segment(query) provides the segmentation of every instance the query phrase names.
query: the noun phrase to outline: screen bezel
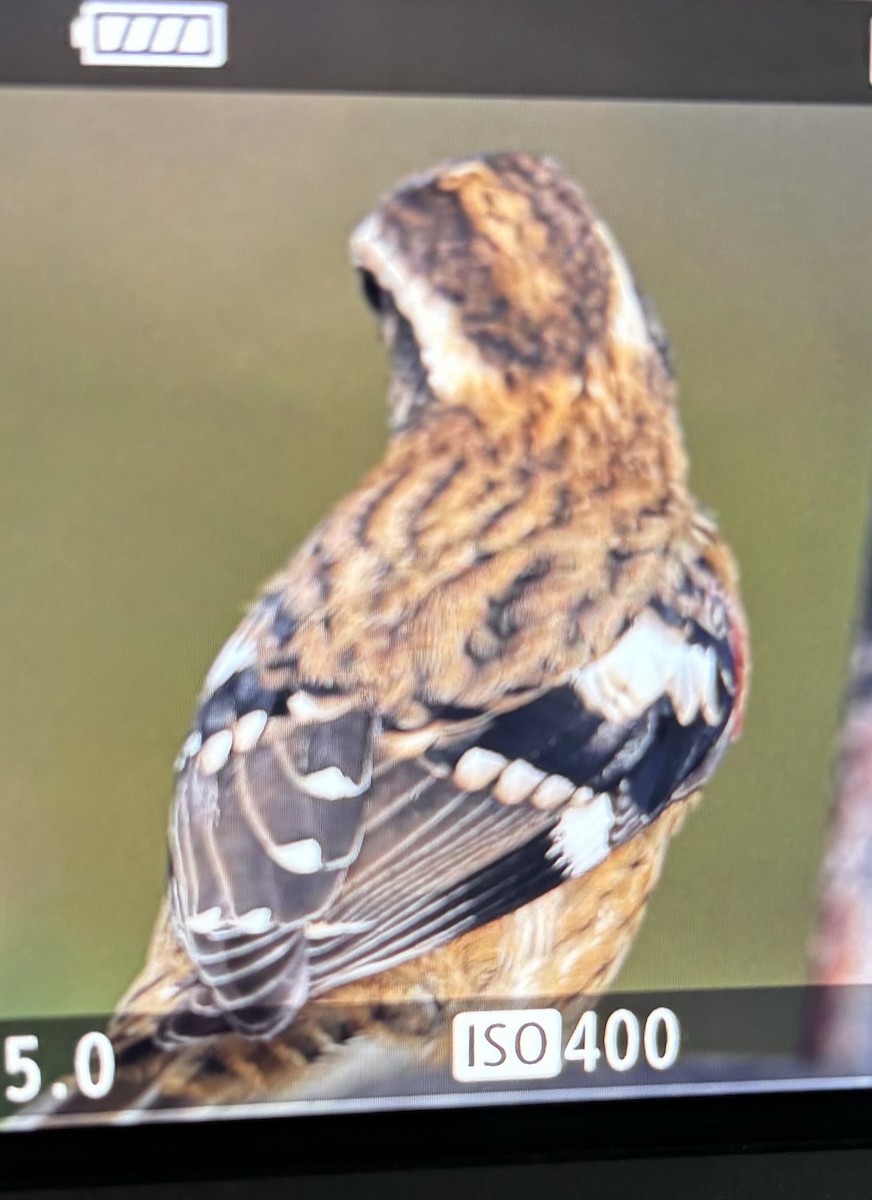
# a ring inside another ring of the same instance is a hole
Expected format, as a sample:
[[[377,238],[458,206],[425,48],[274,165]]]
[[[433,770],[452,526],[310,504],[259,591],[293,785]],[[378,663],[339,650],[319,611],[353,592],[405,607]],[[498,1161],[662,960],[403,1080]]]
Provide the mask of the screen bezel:
[[[872,1090],[857,1087],[841,1091],[761,1092],[750,1095],[703,1095],[504,1106],[249,1119],[184,1120],[156,1124],[72,1127],[5,1133],[0,1140],[0,1174],[6,1187],[49,1187],[280,1176],[435,1167],[569,1161],[660,1155],[872,1147]]]
[[[687,1152],[714,1154],[739,1147],[745,1151],[872,1146],[872,1091],[860,1086],[843,1090],[761,1091],[751,1095],[699,1095],[629,1099],[588,1099],[558,1103],[248,1119],[193,1120],[180,1115],[178,1121],[130,1126],[81,1125],[0,1134],[0,1177],[7,1188],[179,1180],[472,1164],[567,1160]],[[824,63],[815,79],[795,64],[794,72],[777,72],[754,88],[750,71],[734,83],[747,100],[759,99],[767,88],[781,86],[790,100],[828,100],[827,88],[838,86]],[[859,26],[868,19],[868,4],[817,4],[771,3],[773,45],[785,31],[779,23],[793,8],[828,27],[839,7]],[[711,30],[733,10],[736,29],[751,15],[754,4],[680,5],[686,38],[693,40],[692,6]],[[639,57],[625,60],[623,71],[639,70],[642,53],[651,61],[646,26],[635,25]],[[623,2],[614,25],[604,19],[604,29],[628,32],[632,5]],[[168,81],[150,77],[157,88],[200,83],[226,89],[229,84],[212,79]],[[3,56],[19,54],[21,82],[45,82],[28,74],[21,49],[8,41]],[[484,19],[492,6],[463,0],[463,12],[477,11]],[[855,103],[865,98],[846,82],[840,100]],[[24,20],[23,40],[34,30],[35,6]],[[612,95],[626,95],[626,77],[614,81]],[[648,22],[659,25],[657,6],[648,4]],[[454,70],[447,92],[459,92],[459,74]],[[404,75],[392,85],[402,91],[409,83]],[[677,76],[672,78],[673,93],[684,94]],[[317,72],[319,59],[307,52],[305,56]],[[277,84],[254,81],[246,86],[268,88]],[[728,98],[712,85],[711,99]],[[718,53],[726,47],[723,39],[712,39]],[[474,54],[477,39],[466,41],[468,53]],[[443,16],[439,24],[446,32],[453,23]],[[142,86],[144,79],[130,78],[129,86]],[[399,9],[384,2],[382,14]],[[361,78],[356,86],[364,91],[369,80]],[[116,75],[100,82],[121,84]],[[511,23],[502,19],[503,39]],[[430,48],[433,62],[441,57]]]

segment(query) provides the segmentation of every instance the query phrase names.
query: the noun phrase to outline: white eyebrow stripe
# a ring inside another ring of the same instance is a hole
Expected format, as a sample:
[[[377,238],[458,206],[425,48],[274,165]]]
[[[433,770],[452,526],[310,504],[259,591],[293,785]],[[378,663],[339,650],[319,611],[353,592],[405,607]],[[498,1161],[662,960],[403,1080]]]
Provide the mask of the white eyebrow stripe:
[[[716,724],[722,716],[718,693],[717,657],[714,648],[688,643],[679,630],[668,625],[653,612],[644,612],[608,653],[571,676],[571,684],[585,706],[611,722],[622,723],[637,719],[661,697],[669,697],[680,725],[687,726],[700,716],[709,724]]]
[[[403,256],[392,251],[385,233],[383,215],[374,212],[360,224],[351,237],[351,251],[353,264],[373,273],[381,286],[391,294],[401,314],[412,325],[430,386],[439,395],[449,400],[461,396],[471,379],[490,381],[496,386],[502,381],[497,368],[486,361],[474,343],[463,331],[456,306],[439,293],[428,280],[409,268]]]
[[[614,306],[610,315],[614,333],[618,340],[624,344],[643,351],[651,348],[647,325],[629,267],[608,226],[599,219],[595,225],[596,232],[607,249],[611,260],[613,291],[612,297]]]

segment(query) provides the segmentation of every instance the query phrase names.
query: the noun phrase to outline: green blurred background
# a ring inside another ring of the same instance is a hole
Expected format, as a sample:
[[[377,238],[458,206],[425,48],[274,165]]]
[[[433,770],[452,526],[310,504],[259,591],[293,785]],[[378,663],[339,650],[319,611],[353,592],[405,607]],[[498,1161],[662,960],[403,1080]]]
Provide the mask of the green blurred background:
[[[588,189],[655,301],[675,345],[695,490],[717,513],[741,565],[753,639],[754,677],[746,732],[672,849],[648,919],[619,983],[629,989],[801,982],[829,799],[832,750],[855,603],[872,460],[872,279],[872,114],[866,111],[651,104],[28,91],[0,94],[0,649],[3,696],[0,725],[0,1014],[54,1014],[108,1010],[139,966],[163,886],[172,762],[207,665],[253,595],[324,511],[378,459],[385,441],[385,365],[345,251],[352,226],[396,180],[441,158],[484,149],[527,149],[555,154]]]

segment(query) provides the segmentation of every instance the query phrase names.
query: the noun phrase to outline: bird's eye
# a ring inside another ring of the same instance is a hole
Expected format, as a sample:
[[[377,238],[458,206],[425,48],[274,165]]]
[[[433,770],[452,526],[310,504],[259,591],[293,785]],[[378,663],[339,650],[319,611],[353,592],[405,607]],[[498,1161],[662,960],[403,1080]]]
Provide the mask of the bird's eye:
[[[385,292],[380,286],[372,273],[366,270],[359,271],[363,293],[368,303],[373,310],[378,313],[382,312],[384,308]]]

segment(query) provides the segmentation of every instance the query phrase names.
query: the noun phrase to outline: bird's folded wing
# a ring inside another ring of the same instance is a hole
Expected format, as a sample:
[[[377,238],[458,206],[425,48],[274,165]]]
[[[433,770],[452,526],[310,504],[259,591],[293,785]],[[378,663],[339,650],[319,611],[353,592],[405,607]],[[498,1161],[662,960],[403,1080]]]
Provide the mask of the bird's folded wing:
[[[392,728],[389,715],[356,710],[350,697],[308,695],[304,690],[265,694],[247,664],[228,674],[226,665],[214,695],[179,772],[173,829],[174,907],[178,933],[207,989],[197,1002],[203,1015],[218,1014],[246,1032],[267,1034],[287,1023],[306,998],[412,958],[527,903],[567,878],[582,875],[706,776],[726,736],[737,688],[729,631],[722,621],[709,628],[654,603],[635,620],[609,653],[528,696],[500,697],[489,711],[432,707],[428,719],[414,732]]]
[[[396,766],[374,782],[365,814],[363,847],[309,947],[310,970],[315,993],[388,968],[523,906],[569,877],[581,876],[661,813],[670,800],[700,784],[732,713],[729,648],[723,643],[722,674],[713,650],[710,661],[712,691],[693,708],[688,684],[688,703],[679,716],[665,689],[633,717],[631,697],[621,694],[624,716],[604,715],[573,683],[554,688],[522,706],[500,714],[472,734],[453,739],[449,733],[415,763]]]
[[[371,778],[373,743],[378,721],[368,714],[352,711],[328,719],[304,723],[274,705],[236,714],[227,728],[210,733],[179,770],[171,834],[173,907],[179,935],[220,1012],[239,1015],[239,1026],[254,1033],[261,1022],[271,1023],[275,1011],[295,1011],[309,993],[304,928],[331,900],[360,847],[362,809]],[[255,742],[247,725],[255,717],[262,728]]]

